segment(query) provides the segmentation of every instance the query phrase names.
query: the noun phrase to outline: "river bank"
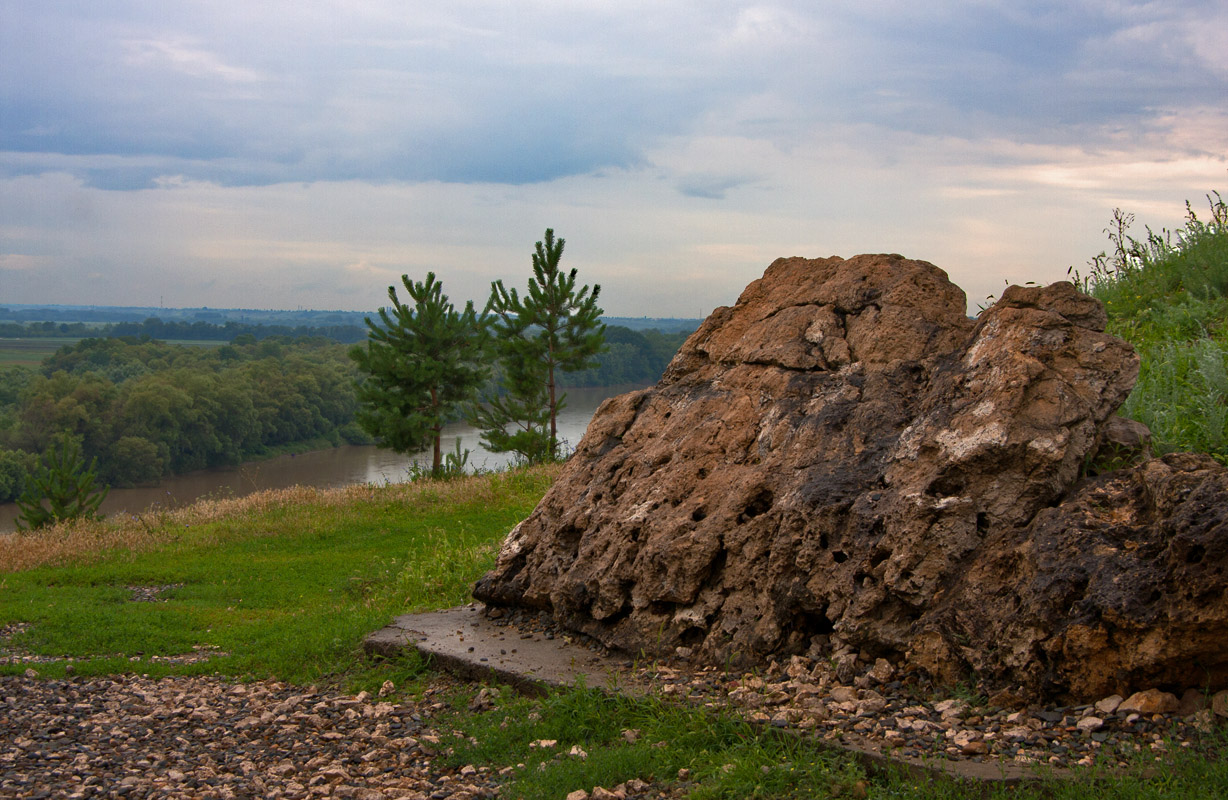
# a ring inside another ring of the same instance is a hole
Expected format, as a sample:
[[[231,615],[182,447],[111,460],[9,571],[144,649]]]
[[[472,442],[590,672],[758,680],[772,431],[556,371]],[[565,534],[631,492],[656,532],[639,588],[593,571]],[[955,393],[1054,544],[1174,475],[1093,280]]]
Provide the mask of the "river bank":
[[[242,497],[257,491],[301,486],[332,488],[360,484],[381,484],[404,482],[412,465],[429,465],[430,453],[402,454],[372,445],[344,445],[338,447],[281,455],[232,467],[214,468],[168,477],[156,486],[111,490],[100,509],[104,515],[141,514],[151,510],[164,511],[182,507],[206,498]],[[642,387],[638,385],[567,389],[568,403],[558,419],[560,438],[568,450],[578,444],[598,406],[607,398]],[[471,451],[468,467],[472,471],[494,471],[504,469],[512,462],[506,453],[491,453],[482,448],[477,430],[463,421],[445,427],[442,445],[445,452],[452,452],[457,444]],[[0,534],[14,532],[19,509],[15,503],[0,504]]]

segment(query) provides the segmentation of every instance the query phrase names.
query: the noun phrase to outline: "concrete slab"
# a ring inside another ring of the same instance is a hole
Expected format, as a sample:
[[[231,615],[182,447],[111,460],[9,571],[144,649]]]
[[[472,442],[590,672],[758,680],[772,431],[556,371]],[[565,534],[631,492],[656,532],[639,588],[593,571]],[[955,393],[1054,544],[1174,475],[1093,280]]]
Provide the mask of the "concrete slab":
[[[389,625],[365,638],[364,645],[367,652],[390,656],[407,647],[413,647],[440,667],[469,679],[504,683],[526,692],[539,693],[552,688],[572,686],[580,682],[591,688],[610,688],[630,694],[642,694],[648,687],[633,680],[625,658],[611,658],[562,636],[549,637],[543,632],[524,632],[510,625],[500,625],[486,617],[479,603],[439,611],[399,616]]]

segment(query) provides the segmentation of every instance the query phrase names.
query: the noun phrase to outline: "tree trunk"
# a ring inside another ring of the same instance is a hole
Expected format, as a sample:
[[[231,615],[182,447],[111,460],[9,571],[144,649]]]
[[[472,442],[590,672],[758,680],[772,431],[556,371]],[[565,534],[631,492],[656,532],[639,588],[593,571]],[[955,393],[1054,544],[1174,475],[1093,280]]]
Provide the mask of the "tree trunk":
[[[437,424],[433,428],[433,451],[432,474],[437,477],[440,475],[442,462],[441,447],[441,441],[442,425]],[[430,390],[433,408],[437,409],[439,404],[437,390],[433,385]]]
[[[548,379],[549,401],[550,427],[550,459],[552,460],[557,457],[557,421],[556,390],[554,374],[554,363],[552,359],[548,364]]]

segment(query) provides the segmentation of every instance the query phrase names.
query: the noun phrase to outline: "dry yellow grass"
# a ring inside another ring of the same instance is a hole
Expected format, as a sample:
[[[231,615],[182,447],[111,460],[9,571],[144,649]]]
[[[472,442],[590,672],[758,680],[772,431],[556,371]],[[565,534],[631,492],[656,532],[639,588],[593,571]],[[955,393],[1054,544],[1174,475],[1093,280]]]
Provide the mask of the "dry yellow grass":
[[[360,506],[365,503],[402,504],[408,510],[428,504],[471,502],[484,499],[494,500],[501,482],[514,479],[515,473],[497,473],[444,482],[430,481],[382,485],[366,484],[330,489],[297,486],[283,489],[267,490],[236,498],[206,499],[185,507],[133,516],[118,516],[99,521],[71,521],[36,531],[0,536],[0,573],[15,572],[37,567],[87,563],[110,551],[146,552],[163,548],[191,537],[195,541],[272,534],[276,532],[248,525],[224,530],[209,523],[240,520],[291,507],[319,510]],[[532,467],[528,474],[553,480],[561,468],[560,464]]]

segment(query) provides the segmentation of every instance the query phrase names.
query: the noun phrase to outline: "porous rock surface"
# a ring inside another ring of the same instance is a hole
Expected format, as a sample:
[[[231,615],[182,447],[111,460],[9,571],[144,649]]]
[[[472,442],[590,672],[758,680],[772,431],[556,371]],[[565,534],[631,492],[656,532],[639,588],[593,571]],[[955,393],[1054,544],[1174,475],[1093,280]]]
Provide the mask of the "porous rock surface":
[[[994,531],[955,590],[939,601],[932,614],[945,635],[929,634],[912,655],[920,664],[968,664],[980,673],[1017,675],[1024,683],[1087,698],[1162,684],[1173,690],[1228,686],[1228,472],[1207,455],[1172,454],[1099,477],[1079,487],[1057,507],[1042,509],[1028,527]],[[943,651],[957,642],[958,654]]]
[[[663,657],[682,649],[701,662],[729,664],[806,651],[910,663],[946,680],[973,668],[983,677],[1020,684],[1029,692],[1104,692],[1143,677],[1164,684],[1188,678],[1190,656],[1225,665],[1223,512],[1209,529],[1181,495],[1159,503],[1149,487],[1164,474],[1196,483],[1184,462],[1165,460],[1162,467],[1101,481],[1058,507],[1137,377],[1138,361],[1130,345],[1105,333],[1105,309],[1069,284],[1009,289],[974,322],[965,316],[965,296],[937,266],[892,255],[862,255],[849,259],[779,259],[729,308],[718,308],[682,347],[657,386],[611,399],[599,409],[566,469],[532,514],[508,535],[494,569],[478,582],[474,595],[489,604],[546,609],[562,624],[622,650]],[[1138,519],[1150,549],[1128,548],[1097,514],[1098,503],[1116,487],[1138,501],[1130,508],[1158,522],[1186,512],[1201,560],[1183,559],[1175,530]],[[1182,614],[1193,621],[1171,637],[1194,636],[1174,658],[1154,631]],[[1146,562],[1146,578],[1133,573],[1148,554],[1162,551],[1167,560]],[[1109,558],[1096,555],[1106,539],[1120,544]],[[1200,570],[1197,586],[1165,594]],[[1218,592],[1218,609],[1191,613]],[[1210,622],[1216,643],[1192,630]],[[1096,661],[1090,673],[1073,663]],[[1090,530],[1079,542],[1071,530]]]

